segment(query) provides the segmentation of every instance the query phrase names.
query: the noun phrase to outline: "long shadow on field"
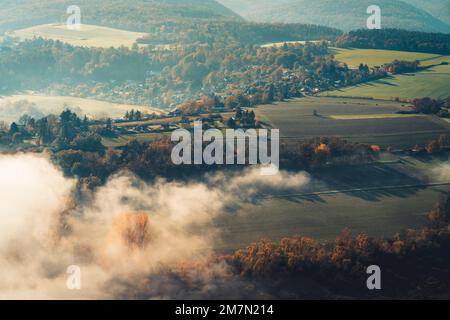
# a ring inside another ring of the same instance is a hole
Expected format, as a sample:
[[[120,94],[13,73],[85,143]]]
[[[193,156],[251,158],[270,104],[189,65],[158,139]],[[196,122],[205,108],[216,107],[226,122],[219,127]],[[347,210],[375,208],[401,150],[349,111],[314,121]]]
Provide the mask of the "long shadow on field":
[[[406,198],[410,197],[414,195],[420,190],[426,189],[426,187],[412,187],[408,188],[391,189],[381,190],[353,191],[344,191],[337,193],[306,194],[304,195],[291,195],[287,196],[285,195],[278,197],[288,201],[300,204],[307,202],[318,203],[328,203],[324,196],[338,196],[343,194],[351,196],[362,199],[366,201],[374,202],[378,202],[383,200],[383,198],[389,197]]]
[[[407,198],[426,188],[421,180],[397,169],[392,166],[384,164],[374,164],[372,165],[353,165],[329,167],[313,172],[312,175],[313,179],[320,181],[310,193],[300,196],[288,198],[292,201],[302,201],[323,202],[323,195],[330,195],[343,193],[369,201],[379,201],[383,198],[388,197],[392,197]]]
[[[308,194],[300,195],[295,194],[291,195],[283,195],[282,198],[288,201],[296,203],[301,204],[305,202],[320,203],[327,203],[327,201],[320,195],[312,194]]]
[[[380,84],[391,86],[398,86],[398,84],[386,81],[387,80],[376,80],[375,83]]]
[[[426,189],[424,187],[416,187],[412,188],[408,188],[390,189],[379,190],[361,191],[349,192],[350,195],[356,197],[363,199],[367,201],[381,201],[382,198],[391,197],[403,198],[407,198],[411,196],[416,194],[420,190]]]
[[[336,197],[344,195],[362,199],[366,201],[375,202],[379,202],[386,198],[407,198],[415,195],[419,191],[427,188],[423,181],[416,177],[410,175],[408,172],[412,170],[410,165],[402,165],[399,167],[397,162],[392,164],[344,165],[323,168],[310,172],[311,176],[311,181],[308,185],[303,186],[299,189],[293,189],[289,191],[284,190],[279,193],[273,190],[246,198],[226,206],[225,210],[231,213],[239,211],[243,202],[256,205],[265,199],[272,198],[282,199],[288,201],[298,204],[307,202],[325,204],[330,197]]]

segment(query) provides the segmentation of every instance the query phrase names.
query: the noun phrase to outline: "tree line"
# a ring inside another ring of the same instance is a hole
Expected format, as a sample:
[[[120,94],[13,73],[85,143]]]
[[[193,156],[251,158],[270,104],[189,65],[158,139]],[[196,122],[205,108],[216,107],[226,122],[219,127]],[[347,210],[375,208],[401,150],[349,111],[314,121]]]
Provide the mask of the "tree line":
[[[335,42],[335,46],[347,48],[349,47],[369,49],[383,49],[404,51],[430,53],[446,55],[450,55],[450,34],[432,33],[410,31],[395,29],[386,29],[374,30],[362,29],[360,30],[352,31],[337,38]]]
[[[260,282],[269,279],[278,279],[271,282],[272,286],[282,285],[284,293],[274,293],[279,298],[305,298],[305,289],[301,294],[295,286],[286,286],[286,284],[299,279],[307,279],[311,289],[307,298],[335,298],[350,297],[374,299],[386,298],[405,299],[440,298],[448,295],[450,288],[450,257],[446,253],[450,248],[450,192],[448,192],[430,212],[425,227],[415,230],[411,229],[400,232],[392,237],[371,237],[363,233],[353,236],[347,228],[333,241],[319,241],[306,237],[296,237],[284,238],[278,243],[266,240],[255,243],[224,258],[233,268],[233,272],[246,279]],[[371,265],[382,266],[382,291],[369,291],[366,285],[368,276],[366,270]]]

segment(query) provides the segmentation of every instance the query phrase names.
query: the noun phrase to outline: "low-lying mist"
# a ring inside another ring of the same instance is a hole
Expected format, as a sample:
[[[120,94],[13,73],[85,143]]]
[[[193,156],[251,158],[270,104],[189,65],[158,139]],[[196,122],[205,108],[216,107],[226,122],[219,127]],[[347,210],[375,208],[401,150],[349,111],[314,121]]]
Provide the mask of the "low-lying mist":
[[[106,299],[235,298],[241,298],[251,291],[254,299],[255,292],[251,285],[232,275],[226,264],[215,256],[213,245],[219,236],[219,231],[213,225],[213,221],[218,215],[229,214],[227,207],[243,201],[252,201],[260,194],[277,191],[298,190],[309,182],[308,174],[288,174],[282,171],[276,176],[260,176],[258,168],[248,169],[232,176],[222,173],[206,176],[203,182],[171,182],[161,179],[150,184],[142,181],[127,172],[120,172],[82,201],[76,195],[76,180],[67,178],[43,155],[0,155],[0,267],[2,274],[0,281],[0,298],[49,299]],[[81,267],[81,290],[69,290],[66,285],[68,276],[67,269],[71,264]]]
[[[8,123],[18,122],[22,116],[26,115],[35,119],[38,120],[52,114],[60,114],[64,109],[69,107],[69,105],[64,105],[64,108],[62,108],[56,104],[54,106],[50,103],[43,104],[43,103],[36,104],[27,100],[13,98],[9,99],[0,97],[0,118]],[[71,111],[76,113],[79,117],[83,117],[86,113],[78,106],[70,105]]]
[[[432,175],[435,179],[443,181],[449,181],[450,179],[450,161],[445,162],[447,163],[443,163],[436,166],[432,171]]]

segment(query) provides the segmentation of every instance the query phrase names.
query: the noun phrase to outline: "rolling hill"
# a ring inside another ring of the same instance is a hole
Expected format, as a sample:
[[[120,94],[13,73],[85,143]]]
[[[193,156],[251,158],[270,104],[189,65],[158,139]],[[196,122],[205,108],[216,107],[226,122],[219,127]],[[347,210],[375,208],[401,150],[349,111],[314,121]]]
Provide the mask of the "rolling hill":
[[[44,24],[14,31],[9,34],[22,40],[26,39],[30,40],[40,37],[46,39],[58,40],[75,46],[81,46],[107,48],[113,47],[117,48],[123,46],[131,48],[138,39],[147,35],[146,33],[134,32],[111,28],[85,24],[82,25],[80,29],[72,30],[67,28],[66,24]]]
[[[366,28],[366,22],[369,15],[365,12],[369,6],[375,3],[370,0],[269,0],[219,0],[219,2],[238,13],[243,17],[251,21],[264,22],[307,23],[329,26],[340,29],[345,31]],[[398,0],[380,0],[376,3],[382,8],[382,27],[431,32],[435,32],[450,33],[450,26],[427,12],[419,8],[405,2]]]
[[[446,0],[425,0],[427,1],[419,0],[401,0],[406,2],[426,11],[439,19],[444,22],[450,25],[450,1]]]
[[[361,63],[366,63],[371,66],[378,66],[393,60],[395,58],[403,60],[419,60],[422,66],[429,68],[420,72],[390,75],[389,77],[353,86],[322,93],[320,95],[324,96],[355,97],[371,98],[387,100],[392,100],[398,97],[404,99],[410,99],[427,97],[431,97],[437,99],[444,99],[449,96],[450,88],[450,56],[445,56],[421,53],[405,52],[386,50],[358,49],[347,49],[337,48],[332,50],[337,60],[346,63],[351,67],[356,67]]]
[[[136,31],[148,31],[150,27],[161,22],[206,19],[241,19],[236,14],[214,0],[130,0],[126,1],[118,0],[80,0],[75,3],[81,8],[81,19],[83,23]],[[20,29],[42,24],[59,23],[64,23],[67,18],[66,9],[75,2],[68,0],[43,0],[39,1],[31,0],[2,0],[2,8],[0,12],[0,32]]]

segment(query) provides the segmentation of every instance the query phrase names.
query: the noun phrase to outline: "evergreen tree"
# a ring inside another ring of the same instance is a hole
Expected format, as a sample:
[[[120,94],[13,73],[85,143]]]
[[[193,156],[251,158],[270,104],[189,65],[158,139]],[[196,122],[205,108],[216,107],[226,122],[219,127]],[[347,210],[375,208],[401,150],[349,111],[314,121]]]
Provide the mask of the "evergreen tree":
[[[19,128],[17,124],[14,122],[13,122],[10,127],[9,133],[10,135],[14,135],[14,134],[19,132]]]
[[[39,120],[38,121],[37,125],[38,129],[38,135],[40,142],[40,143],[45,145],[51,143],[52,141],[52,135],[49,127],[48,120],[47,118],[43,118]]]
[[[235,120],[231,117],[230,117],[227,122],[227,127],[230,128],[234,129],[236,126]]]

